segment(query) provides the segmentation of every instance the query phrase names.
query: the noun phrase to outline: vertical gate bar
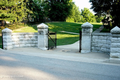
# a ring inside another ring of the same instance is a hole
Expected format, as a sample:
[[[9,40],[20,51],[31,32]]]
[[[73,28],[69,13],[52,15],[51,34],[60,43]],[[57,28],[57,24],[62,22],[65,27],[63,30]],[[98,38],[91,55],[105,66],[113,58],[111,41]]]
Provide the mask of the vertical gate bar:
[[[79,29],[79,52],[81,52],[81,44],[82,32],[80,28]]]
[[[49,49],[49,28],[48,30],[48,51]]]
[[[55,49],[57,46],[57,32],[55,30]]]
[[[3,32],[2,34],[2,50],[3,48]]]
[[[80,41],[80,35],[81,37],[80,32],[80,27],[79,30],[79,52],[81,52],[80,49],[80,44],[81,46]]]

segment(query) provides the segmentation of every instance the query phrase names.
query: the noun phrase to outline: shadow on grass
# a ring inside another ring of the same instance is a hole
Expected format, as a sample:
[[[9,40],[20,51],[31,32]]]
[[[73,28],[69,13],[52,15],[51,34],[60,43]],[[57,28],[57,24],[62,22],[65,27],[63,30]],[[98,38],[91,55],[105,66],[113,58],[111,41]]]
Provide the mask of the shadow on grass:
[[[76,23],[66,22],[53,22],[51,23],[45,23],[48,25],[50,30],[53,31],[57,31],[57,32],[61,31],[65,31],[72,32],[79,33],[79,27],[80,29],[82,24],[78,23],[80,24]]]
[[[50,23],[45,23],[50,27],[48,28],[52,31],[57,31],[57,32],[61,31],[65,31],[72,32],[79,33],[79,29],[81,29],[81,25],[85,23],[81,23],[67,22],[52,22]],[[92,23],[93,25],[93,31],[94,31],[99,28],[102,24],[96,23]]]

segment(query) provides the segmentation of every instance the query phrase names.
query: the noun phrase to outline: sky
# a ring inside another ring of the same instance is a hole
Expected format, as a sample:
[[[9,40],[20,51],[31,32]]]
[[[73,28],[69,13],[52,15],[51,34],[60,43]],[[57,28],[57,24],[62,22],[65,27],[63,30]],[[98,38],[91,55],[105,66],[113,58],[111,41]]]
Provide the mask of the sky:
[[[90,9],[91,7],[92,6],[90,2],[88,1],[90,0],[74,0],[72,1],[76,3],[75,4],[79,7],[80,12],[82,8],[83,10],[85,6],[85,8],[88,8],[94,15],[94,11],[91,9]]]

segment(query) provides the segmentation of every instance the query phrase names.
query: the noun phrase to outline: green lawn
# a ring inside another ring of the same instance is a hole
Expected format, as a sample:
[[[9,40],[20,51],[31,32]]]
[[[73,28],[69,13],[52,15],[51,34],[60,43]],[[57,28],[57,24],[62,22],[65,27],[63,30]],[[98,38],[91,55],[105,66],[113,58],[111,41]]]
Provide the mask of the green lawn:
[[[79,27],[81,30],[81,25],[84,23],[80,23],[68,22],[53,22],[49,23],[44,23],[47,24],[49,26],[49,30],[53,32],[55,32],[56,30],[57,34],[57,45],[64,45],[71,44],[79,40],[79,35],[69,34],[61,32],[59,31],[63,31],[72,32],[79,33]],[[16,32],[14,33],[19,32],[37,32],[37,26],[35,25],[33,26],[29,26],[18,29],[13,30],[13,32]],[[102,24],[100,23],[90,23],[93,24],[94,28],[93,26],[93,30],[95,30],[99,28]],[[0,43],[2,42],[1,40]]]

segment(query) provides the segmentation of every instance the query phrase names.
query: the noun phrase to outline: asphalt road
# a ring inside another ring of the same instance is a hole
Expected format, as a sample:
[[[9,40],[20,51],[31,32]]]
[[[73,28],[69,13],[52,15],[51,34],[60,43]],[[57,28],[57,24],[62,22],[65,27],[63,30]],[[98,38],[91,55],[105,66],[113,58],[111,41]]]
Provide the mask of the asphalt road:
[[[37,56],[24,55],[11,53],[0,52],[0,80],[120,80],[120,67],[119,65],[103,64],[97,63],[93,63],[77,61],[64,60],[62,59],[49,58]]]

